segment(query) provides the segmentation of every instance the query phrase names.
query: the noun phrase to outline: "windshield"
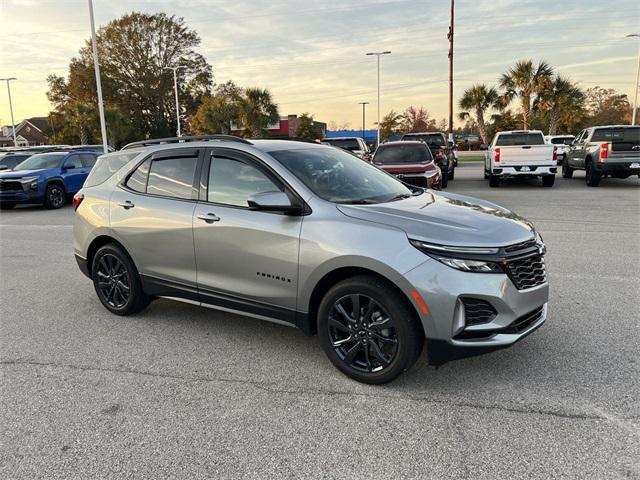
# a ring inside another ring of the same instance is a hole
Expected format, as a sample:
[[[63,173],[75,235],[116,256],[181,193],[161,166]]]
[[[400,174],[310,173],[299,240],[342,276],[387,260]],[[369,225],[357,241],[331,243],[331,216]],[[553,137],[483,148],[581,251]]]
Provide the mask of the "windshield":
[[[444,136],[438,133],[436,134],[405,134],[402,138],[403,141],[416,141],[414,140],[426,142],[430,146],[445,146],[446,142]]]
[[[29,158],[30,154],[24,155],[16,155],[8,154],[0,157],[0,167],[13,168],[21,162]]]
[[[324,148],[314,148],[312,149],[288,150],[269,152],[272,156],[317,195],[325,200],[336,203],[358,204],[381,203],[411,196],[412,191],[399,181],[374,166],[338,149]]]
[[[27,170],[48,169],[55,168],[59,163],[67,154],[46,154],[37,154],[32,156],[26,160],[16,166],[15,170]]]
[[[355,139],[325,139],[324,142],[336,147],[351,151],[355,151],[360,150],[359,142]]]
[[[499,134],[495,146],[513,146],[536,145],[545,145],[544,138],[542,133],[509,133],[507,134]]]
[[[555,145],[571,145],[572,142],[574,138],[573,136],[569,136],[567,137],[556,137],[551,139],[551,143]]]
[[[410,144],[408,145],[381,145],[376,152],[373,160],[375,163],[388,164],[412,164],[429,162],[433,158],[430,150],[423,144]]]

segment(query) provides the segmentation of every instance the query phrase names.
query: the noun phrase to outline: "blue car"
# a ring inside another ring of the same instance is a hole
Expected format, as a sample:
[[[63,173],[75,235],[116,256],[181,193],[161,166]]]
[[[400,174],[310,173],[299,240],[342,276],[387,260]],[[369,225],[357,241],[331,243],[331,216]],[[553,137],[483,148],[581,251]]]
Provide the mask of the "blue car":
[[[43,204],[46,208],[53,209],[61,208],[66,202],[67,198],[82,188],[84,182],[96,161],[98,153],[86,151],[75,151],[71,152],[58,152],[42,153],[33,155],[19,164],[11,171],[0,172],[0,208],[6,209],[11,208],[18,204]]]

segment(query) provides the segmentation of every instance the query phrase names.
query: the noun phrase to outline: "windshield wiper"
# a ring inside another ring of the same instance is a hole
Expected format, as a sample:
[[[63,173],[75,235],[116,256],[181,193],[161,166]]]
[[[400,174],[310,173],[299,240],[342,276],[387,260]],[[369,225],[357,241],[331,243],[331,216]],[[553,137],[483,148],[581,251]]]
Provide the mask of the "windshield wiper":
[[[360,205],[373,204],[378,203],[378,202],[368,199],[354,199],[356,200],[351,200],[340,203],[351,205]]]
[[[399,194],[393,197],[388,200],[389,202],[394,201],[405,199],[410,197],[414,195],[411,194]]]

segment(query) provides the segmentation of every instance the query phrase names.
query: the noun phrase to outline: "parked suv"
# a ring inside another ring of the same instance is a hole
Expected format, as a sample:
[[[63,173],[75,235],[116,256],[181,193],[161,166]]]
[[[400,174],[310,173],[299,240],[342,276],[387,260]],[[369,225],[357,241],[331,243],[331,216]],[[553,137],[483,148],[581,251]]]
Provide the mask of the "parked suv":
[[[377,149],[372,159],[372,163],[402,181],[413,185],[440,190],[442,186],[442,174],[440,169],[435,163],[430,150],[424,142],[397,141],[384,143]]]
[[[47,208],[54,209],[62,207],[65,203],[68,196],[78,191],[82,186],[97,158],[97,152],[51,152],[34,154],[19,164],[11,171],[0,172],[0,207],[5,209],[12,208],[17,204],[43,204]]]
[[[106,309],[121,316],[142,311],[154,297],[168,297],[298,327],[308,334],[317,334],[328,357],[339,370],[359,381],[376,384],[393,380],[416,361],[427,338],[430,362],[436,363],[452,352],[474,354],[511,345],[542,325],[547,315],[548,286],[544,261],[545,245],[530,223],[510,211],[486,201],[409,186],[347,152],[329,146],[281,140],[246,140],[223,135],[140,142],[101,157],[82,189],[75,195],[74,250],[80,270],[92,279],[98,297]]]
[[[588,128],[580,132],[569,148],[562,164],[562,174],[564,178],[572,178],[574,170],[586,170],[586,182],[588,186],[597,187],[603,177],[624,178],[634,175],[640,176],[640,126],[620,125],[613,126],[600,126]]]
[[[442,187],[446,188],[449,180],[453,180],[455,175],[455,167],[457,163],[453,150],[453,143],[448,142],[445,134],[438,132],[423,132],[421,133],[409,133],[405,134],[401,137],[401,141],[421,141],[427,144],[431,151],[437,165],[439,165],[443,173]]]
[[[370,154],[370,150],[366,142],[361,137],[336,137],[334,138],[324,138],[321,142],[325,144],[344,149],[363,159],[367,159]]]

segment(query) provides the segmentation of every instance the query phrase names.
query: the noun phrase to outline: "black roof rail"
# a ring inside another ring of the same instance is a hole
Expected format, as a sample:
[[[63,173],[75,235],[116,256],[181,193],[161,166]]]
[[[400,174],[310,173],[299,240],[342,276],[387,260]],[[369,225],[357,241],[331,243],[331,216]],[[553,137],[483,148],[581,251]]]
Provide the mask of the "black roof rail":
[[[124,146],[121,150],[124,150],[139,147],[144,147],[154,145],[191,142],[204,141],[228,141],[242,143],[251,145],[252,143],[247,140],[236,136],[230,135],[217,134],[215,135],[200,135],[194,136],[172,137],[139,141],[130,143]]]
[[[270,140],[277,141],[275,140],[294,141],[308,143],[310,143],[319,144],[319,143],[312,139],[304,137],[281,137],[283,138],[275,137],[257,137],[259,138],[254,138],[251,140]]]

